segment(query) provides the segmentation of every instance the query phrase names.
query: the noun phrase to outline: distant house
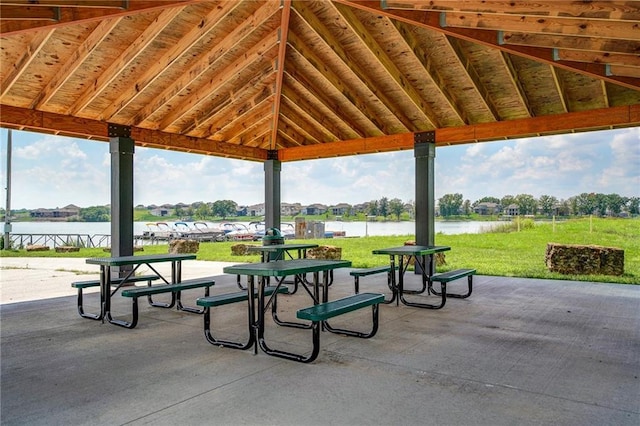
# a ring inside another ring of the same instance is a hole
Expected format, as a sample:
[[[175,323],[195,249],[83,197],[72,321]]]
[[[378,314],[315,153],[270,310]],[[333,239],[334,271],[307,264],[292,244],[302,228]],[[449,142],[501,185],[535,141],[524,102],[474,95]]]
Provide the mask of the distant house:
[[[319,215],[323,214],[327,212],[327,208],[325,205],[319,204],[313,204],[302,208],[301,214],[306,215]]]
[[[45,219],[64,219],[76,216],[79,216],[80,208],[72,204],[65,207],[53,209],[46,209],[42,208],[30,211],[30,217],[38,219],[40,218]]]
[[[256,217],[260,217],[265,215],[265,207],[264,203],[260,203],[260,204],[251,205],[246,207],[247,211],[247,216]]]
[[[353,207],[349,204],[345,203],[340,203],[330,208],[332,214],[335,215],[344,215],[348,213],[351,209]]]
[[[240,206],[236,207],[236,213],[235,215],[240,217],[243,216],[248,216],[249,214],[249,210],[248,206]]]
[[[302,208],[301,204],[299,203],[281,203],[281,214],[284,216],[293,216],[297,215],[301,212]]]
[[[517,205],[515,204],[511,204],[505,209],[504,214],[510,216],[518,216],[519,214],[519,209]]]
[[[157,207],[153,209],[148,210],[151,215],[162,217],[169,216],[171,212],[171,210],[164,207]]]
[[[474,207],[474,212],[480,215],[490,215],[499,213],[501,211],[501,207],[499,204],[491,202],[482,202]]]

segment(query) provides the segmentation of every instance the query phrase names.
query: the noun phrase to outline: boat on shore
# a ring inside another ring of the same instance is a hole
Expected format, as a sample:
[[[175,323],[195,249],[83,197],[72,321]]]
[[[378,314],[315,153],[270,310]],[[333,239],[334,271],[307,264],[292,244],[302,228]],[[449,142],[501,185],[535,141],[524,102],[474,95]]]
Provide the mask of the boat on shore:
[[[169,240],[177,236],[174,230],[167,222],[149,222],[145,224],[148,229],[144,231],[141,236],[141,239],[156,240]]]
[[[194,222],[192,226],[185,222],[174,222],[174,228],[176,232],[176,237],[181,238],[194,239],[203,242],[208,242],[215,241],[220,242],[225,240],[225,233],[223,230],[216,228],[210,228],[206,222]]]

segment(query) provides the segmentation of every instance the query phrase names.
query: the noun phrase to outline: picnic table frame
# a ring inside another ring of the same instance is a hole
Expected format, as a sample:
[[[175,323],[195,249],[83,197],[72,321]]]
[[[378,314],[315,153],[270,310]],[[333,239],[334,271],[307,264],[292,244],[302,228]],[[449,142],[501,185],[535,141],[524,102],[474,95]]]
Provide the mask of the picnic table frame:
[[[280,278],[293,275],[305,275],[311,273],[313,277],[313,292],[311,296],[315,305],[328,300],[328,280],[329,272],[338,268],[351,267],[351,261],[343,260],[295,259],[291,260],[282,260],[260,263],[241,264],[224,267],[222,272],[232,274],[248,276],[248,291],[250,296],[256,292],[256,282],[255,277],[259,277],[257,291],[257,300],[253,297],[248,297],[249,309],[249,327],[250,339],[248,347],[254,346],[254,353],[258,352],[258,346],[266,354],[286,359],[302,362],[308,362],[316,357],[319,351],[319,335],[318,330],[313,329],[313,346],[312,353],[307,356],[270,348],[265,339],[265,311],[271,303],[275,304],[278,292],[274,291],[269,301],[265,301],[265,286],[269,277]],[[279,287],[283,284],[281,279],[275,287]],[[320,327],[316,324],[306,328]],[[320,272],[322,272],[322,280],[320,280]],[[322,296],[319,294],[322,286]]]
[[[372,254],[388,255],[390,259],[391,275],[391,284],[392,296],[388,303],[395,301],[397,306],[401,301],[404,305],[430,309],[440,309],[446,304],[446,292],[440,292],[441,300],[439,304],[430,304],[405,300],[404,294],[421,294],[427,291],[427,295],[437,293],[432,290],[432,284],[429,277],[435,273],[435,263],[434,258],[435,254],[452,249],[447,246],[429,246],[407,245],[402,246],[373,250]],[[421,271],[422,284],[422,288],[418,290],[406,290],[404,287],[404,275],[410,263],[409,258],[405,263],[405,256],[413,258],[415,267]],[[398,275],[396,280],[396,256],[398,259]]]
[[[266,262],[278,260],[285,260],[285,253],[289,258],[290,260],[294,260],[292,252],[297,252],[297,259],[305,259],[308,249],[319,247],[319,244],[307,243],[295,243],[291,244],[280,244],[256,246],[250,246],[248,249],[249,252],[261,252],[261,261]],[[298,280],[296,276],[292,282],[285,282],[286,277],[280,277],[279,282],[281,281],[287,284],[292,284],[293,288],[289,290],[289,294],[295,294],[298,289]],[[238,274],[238,287],[245,290],[240,281],[240,277]],[[273,253],[275,256],[271,257]]]
[[[182,266],[181,264],[183,260],[191,260],[196,259],[196,254],[173,254],[157,254],[133,256],[108,257],[100,258],[90,258],[86,259],[86,264],[100,265],[100,303],[101,307],[99,316],[96,319],[118,325],[124,325],[123,321],[111,317],[111,298],[129,278],[133,276],[138,268],[142,265],[146,265],[167,284],[175,284],[181,282]],[[111,267],[118,266],[128,266],[131,264],[133,267],[113,290],[111,288]],[[169,280],[157,271],[152,264],[171,262],[171,276]],[[162,304],[162,307],[171,307],[175,304],[176,298],[176,294],[172,292],[172,299],[170,303],[166,304]]]

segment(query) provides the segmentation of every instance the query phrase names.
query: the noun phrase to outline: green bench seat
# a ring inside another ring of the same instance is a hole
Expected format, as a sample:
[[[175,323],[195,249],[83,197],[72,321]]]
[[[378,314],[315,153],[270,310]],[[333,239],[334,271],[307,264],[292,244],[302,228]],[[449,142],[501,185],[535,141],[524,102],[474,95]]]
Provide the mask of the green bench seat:
[[[443,291],[446,291],[446,283],[457,280],[462,278],[467,277],[468,287],[467,293],[463,294],[459,294],[446,292],[446,297],[459,298],[466,298],[470,296],[472,292],[472,286],[473,276],[477,271],[474,269],[459,269],[441,273],[435,274],[430,277],[430,282],[440,282],[443,286]],[[441,294],[432,289],[432,292],[438,295]]]
[[[87,313],[84,312],[83,301],[83,288],[100,287],[100,280],[98,279],[92,280],[76,281],[71,283],[72,287],[77,289],[78,291],[77,301],[78,311],[81,317],[97,320],[101,320],[101,315],[97,314]],[[160,279],[159,275],[141,275],[137,276],[128,277],[125,283],[126,284],[146,281],[150,286],[153,281]],[[111,286],[122,286],[122,279],[115,278],[111,280]]]
[[[337,300],[318,304],[313,306],[298,310],[296,315],[300,319],[304,319],[312,321],[325,321],[331,318],[369,306],[375,306],[383,301],[383,295],[375,293],[363,293],[345,297]]]
[[[297,318],[312,321],[313,345],[312,353],[307,357],[299,360],[303,362],[311,362],[316,359],[319,353],[320,341],[320,332],[323,327],[326,330],[334,333],[363,338],[368,338],[372,337],[377,333],[379,320],[379,304],[384,301],[384,295],[377,293],[359,293],[339,299],[311,306],[297,311]],[[353,330],[335,328],[330,326],[327,320],[331,318],[361,309],[372,306],[372,327],[371,331],[365,333]]]
[[[156,307],[170,308],[175,305],[178,310],[193,313],[200,314],[204,313],[204,309],[183,306],[181,299],[181,292],[187,290],[199,288],[205,288],[205,297],[209,296],[209,288],[215,284],[214,277],[203,277],[188,280],[184,280],[176,284],[169,284],[141,287],[127,288],[122,291],[122,296],[132,298],[132,321],[130,322],[110,318],[110,321],[126,328],[133,328],[137,325],[138,317],[138,297],[147,296],[150,304]],[[171,293],[171,303],[164,303],[154,302],[150,296],[162,293]]]
[[[359,293],[359,282],[360,277],[378,274],[383,273],[387,273],[387,284],[389,289],[393,291],[392,284],[391,265],[384,265],[375,267],[354,269],[350,271],[350,275],[354,277],[354,290],[355,294]],[[391,303],[393,299],[389,300],[386,300],[382,303]],[[395,270],[399,269],[396,266]]]
[[[254,342],[252,334],[252,325],[251,316],[248,314],[249,326],[249,339],[246,343],[218,339],[213,336],[211,329],[211,308],[246,301],[249,299],[248,290],[229,293],[221,294],[198,298],[196,302],[198,306],[204,307],[204,332],[206,340],[210,343],[217,346],[222,346],[237,349],[248,349]],[[266,286],[264,290],[264,295],[269,296],[275,294],[288,294],[289,290],[286,286],[274,287],[276,286]],[[253,297],[257,297],[257,292],[255,292]]]

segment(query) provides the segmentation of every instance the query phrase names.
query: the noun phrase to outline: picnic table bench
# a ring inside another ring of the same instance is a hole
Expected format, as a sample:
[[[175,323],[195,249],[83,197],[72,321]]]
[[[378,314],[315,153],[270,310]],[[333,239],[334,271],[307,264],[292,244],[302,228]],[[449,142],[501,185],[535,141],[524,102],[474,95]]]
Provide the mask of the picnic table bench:
[[[249,338],[247,342],[243,343],[218,339],[213,336],[211,329],[211,308],[246,301],[249,299],[249,293],[247,289],[235,292],[222,294],[199,298],[196,302],[198,306],[204,307],[204,332],[206,340],[213,345],[222,346],[237,349],[247,349],[254,345],[255,341],[252,326],[254,322],[253,313],[249,311],[248,320]],[[270,296],[275,293],[287,294],[289,289],[285,286],[266,286],[264,289],[264,296]],[[257,291],[254,291],[254,299],[258,296]]]
[[[204,277],[187,280],[184,280],[179,283],[172,284],[154,285],[143,287],[127,288],[122,291],[122,296],[132,298],[132,321],[129,322],[117,319],[111,319],[115,324],[120,325],[126,328],[133,328],[137,325],[138,319],[138,297],[147,296],[150,304],[156,307],[171,308],[175,305],[177,310],[200,314],[204,313],[204,310],[192,307],[184,306],[181,301],[181,292],[185,290],[200,288],[204,288],[205,297],[209,295],[209,288],[215,284],[214,277]],[[172,293],[172,298],[170,303],[155,302],[150,298],[153,294]]]
[[[472,292],[472,284],[473,276],[477,271],[474,269],[459,269],[441,273],[435,274],[430,277],[431,282],[440,282],[442,286],[442,291],[446,292],[446,297],[459,298],[466,298],[470,296]],[[467,277],[468,287],[467,293],[464,294],[450,293],[446,291],[446,283],[460,279],[466,277]],[[432,293],[436,295],[441,295],[435,289],[431,289]]]
[[[81,317],[97,320],[102,319],[100,314],[85,313],[83,305],[83,289],[94,287],[99,287],[101,283],[100,279],[77,281],[70,283],[72,287],[78,290],[77,302],[78,308],[78,312]],[[121,278],[117,278],[111,279],[111,286],[119,287],[124,284],[146,281],[150,286],[153,281],[161,278],[157,275],[140,275],[138,276],[131,276],[124,280]]]

